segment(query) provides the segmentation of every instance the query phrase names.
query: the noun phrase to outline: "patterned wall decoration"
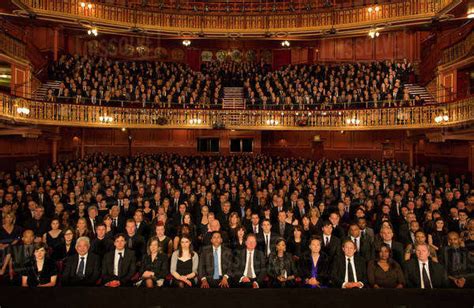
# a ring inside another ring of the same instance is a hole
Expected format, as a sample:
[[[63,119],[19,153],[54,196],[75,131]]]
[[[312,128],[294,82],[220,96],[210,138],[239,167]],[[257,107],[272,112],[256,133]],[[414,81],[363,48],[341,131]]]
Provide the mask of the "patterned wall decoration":
[[[212,61],[213,57],[213,55],[212,51],[202,51],[201,56],[201,61],[204,62],[208,62]]]

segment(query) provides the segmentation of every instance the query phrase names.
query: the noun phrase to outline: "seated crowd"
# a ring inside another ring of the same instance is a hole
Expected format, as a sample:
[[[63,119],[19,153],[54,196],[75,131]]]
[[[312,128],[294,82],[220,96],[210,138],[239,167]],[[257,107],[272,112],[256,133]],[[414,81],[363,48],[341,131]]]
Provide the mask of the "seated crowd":
[[[98,57],[64,55],[50,67],[50,78],[62,81],[58,90],[49,89],[45,99],[52,102],[85,103],[106,106],[129,106],[137,103],[142,107],[165,108],[221,108],[225,86],[243,87],[246,106],[251,109],[294,109],[303,110],[405,106],[423,105],[422,99],[418,96],[412,96],[404,86],[412,77],[413,71],[412,65],[406,60],[399,62],[384,61],[367,64],[311,65],[291,65],[272,71],[269,65],[262,63],[218,61],[204,62],[199,72],[193,71],[185,64],[147,61],[137,62],[130,62],[114,60]]]
[[[194,107],[205,108],[211,105],[221,105],[223,90],[220,80],[211,75],[212,72],[194,72],[186,65],[177,63],[153,62],[149,61],[137,62],[114,61],[106,58],[71,55],[64,55],[50,67],[50,78],[61,80],[60,88],[55,92],[50,88],[46,97],[46,101],[53,101],[75,103],[87,103],[106,106],[125,106],[131,103],[137,103],[144,107],[148,106],[163,107]]]
[[[64,161],[42,170],[36,166],[13,173],[0,172],[0,206],[3,220],[0,232],[0,280],[2,285],[21,285],[26,287],[81,286],[118,286],[223,288],[234,287],[265,288],[301,287],[314,288],[468,288],[474,286],[474,193],[470,181],[464,176],[452,177],[419,167],[411,167],[396,161],[353,160],[315,161],[264,156],[192,157],[167,154],[126,157],[96,154],[82,160]]]
[[[388,60],[381,62],[333,65],[289,65],[278,70],[264,74],[257,74],[246,79],[245,86],[246,101],[248,106],[259,105],[270,108],[303,109],[333,109],[349,107],[364,108],[419,105],[423,103],[419,96],[412,97],[403,85],[409,82],[413,69],[410,63],[405,60],[401,62],[392,62]]]

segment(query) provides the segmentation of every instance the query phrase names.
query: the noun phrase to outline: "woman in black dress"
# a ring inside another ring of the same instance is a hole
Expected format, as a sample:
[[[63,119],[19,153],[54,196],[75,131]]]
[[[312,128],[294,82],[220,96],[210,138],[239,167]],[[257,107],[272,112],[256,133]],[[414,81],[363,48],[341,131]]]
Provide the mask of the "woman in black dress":
[[[237,227],[236,236],[232,242],[231,240],[231,247],[233,252],[235,253],[240,250],[246,247],[245,245],[246,231],[245,227],[241,226]]]
[[[60,222],[59,218],[54,218],[51,220],[50,227],[51,225],[51,230],[47,232],[43,235],[43,242],[46,243],[49,248],[49,249],[53,249],[61,244],[63,240],[62,234],[62,230],[60,228]]]
[[[163,286],[164,281],[169,271],[168,256],[162,252],[159,245],[159,241],[157,237],[153,237],[148,241],[147,248],[147,253],[144,257],[141,264],[140,272],[141,280],[135,285],[139,286],[142,285],[151,288],[156,286],[160,287]]]
[[[404,274],[399,264],[391,258],[391,250],[390,246],[386,244],[382,244],[379,249],[377,253],[377,259],[369,261],[368,266],[367,273],[369,285],[374,288],[403,288],[405,284]]]
[[[293,256],[296,261],[300,258],[301,258],[303,254],[307,249],[306,239],[307,238],[303,237],[302,228],[300,225],[295,225],[292,234],[288,240],[288,252],[290,252]]]
[[[47,246],[43,243],[37,243],[34,248],[34,255],[27,264],[25,270],[22,275],[22,287],[54,287],[56,284],[57,274],[57,270],[54,261],[48,258],[46,252]]]
[[[165,235],[165,225],[162,221],[158,221],[155,228],[156,236],[160,250],[170,258],[173,252],[173,244],[171,238]]]
[[[170,267],[170,271],[173,278],[172,284],[173,286],[182,288],[187,287],[192,287],[196,285],[197,281],[198,268],[199,258],[197,253],[193,251],[191,239],[189,236],[183,236],[180,240],[178,249],[172,254]]]
[[[76,254],[75,245],[75,234],[73,229],[72,228],[68,228],[63,231],[63,238],[62,243],[61,243],[57,246],[53,248],[52,252],[51,257],[54,261],[63,261],[66,257],[75,255]]]
[[[270,283],[272,287],[280,288],[289,287],[295,287],[295,279],[297,274],[297,270],[291,254],[286,251],[286,244],[285,239],[279,238],[276,243],[275,251],[270,254],[268,262],[268,274],[270,278]]]
[[[21,239],[22,235],[22,228],[15,224],[16,220],[15,214],[13,212],[9,212],[4,215],[2,227],[0,229],[0,249],[6,249],[10,245],[14,245]]]

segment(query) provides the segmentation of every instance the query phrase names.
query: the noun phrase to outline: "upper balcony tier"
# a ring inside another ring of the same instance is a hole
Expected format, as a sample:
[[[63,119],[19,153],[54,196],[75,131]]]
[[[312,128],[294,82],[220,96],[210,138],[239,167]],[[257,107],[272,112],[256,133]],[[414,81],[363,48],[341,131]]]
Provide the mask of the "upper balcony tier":
[[[277,37],[334,34],[334,28],[341,34],[345,31],[366,30],[375,26],[382,28],[430,22],[432,18],[458,1],[446,0],[409,0],[383,1],[378,4],[343,7],[318,5],[311,1],[300,1],[276,3],[240,5],[240,10],[235,10],[236,5],[232,6],[218,2],[183,4],[179,2],[162,1],[160,5],[151,8],[138,5],[124,6],[117,4],[105,4],[98,1],[89,1],[67,0],[62,1],[40,0],[18,0],[24,4],[24,9],[28,10],[38,18],[81,27],[98,27],[100,31],[112,33],[127,30],[135,32],[159,33],[165,35],[221,37]]]
[[[318,131],[323,130],[335,131],[352,130],[392,130],[425,129],[461,126],[471,124],[474,120],[474,97],[449,103],[409,107],[356,109],[299,111],[295,110],[234,110],[150,108],[107,107],[88,105],[61,104],[35,101],[3,95],[0,99],[0,119],[26,124],[35,125],[122,128],[146,128],[169,129],[179,128],[196,129],[294,130]]]

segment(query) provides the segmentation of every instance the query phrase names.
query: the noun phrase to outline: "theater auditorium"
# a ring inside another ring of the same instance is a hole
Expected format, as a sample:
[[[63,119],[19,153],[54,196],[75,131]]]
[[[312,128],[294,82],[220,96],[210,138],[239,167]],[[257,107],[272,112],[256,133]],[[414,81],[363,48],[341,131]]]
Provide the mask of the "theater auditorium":
[[[351,307],[417,308],[422,307],[474,308],[474,0],[1,0],[0,11],[0,307]]]

